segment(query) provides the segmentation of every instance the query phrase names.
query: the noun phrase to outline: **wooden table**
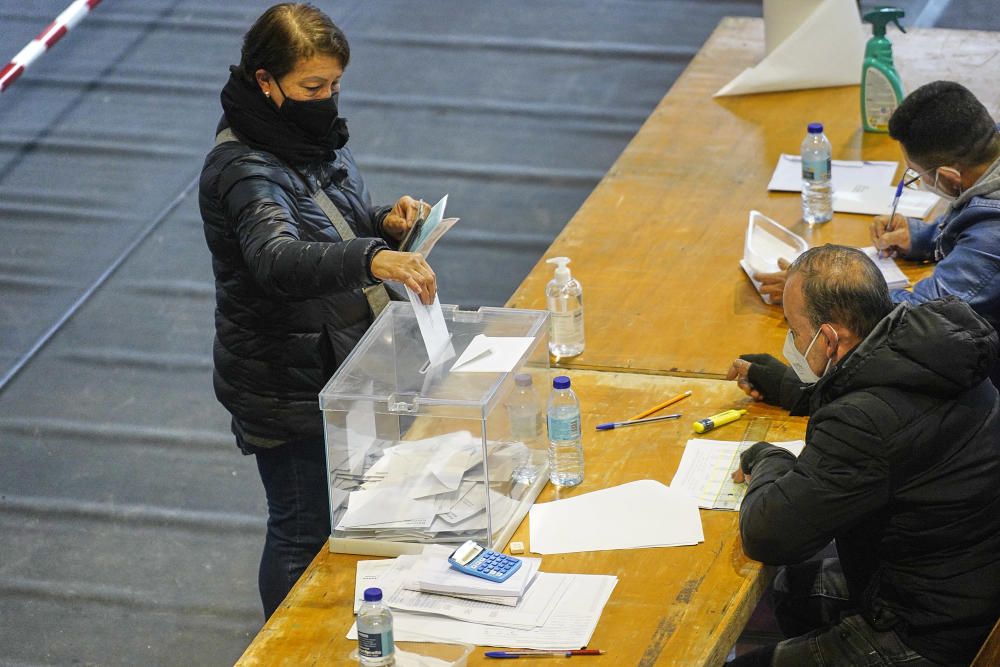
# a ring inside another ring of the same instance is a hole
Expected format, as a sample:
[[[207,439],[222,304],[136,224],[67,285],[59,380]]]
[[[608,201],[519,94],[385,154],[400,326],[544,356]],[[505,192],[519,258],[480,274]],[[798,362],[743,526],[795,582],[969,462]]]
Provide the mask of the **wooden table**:
[[[897,146],[887,135],[867,134],[861,131],[858,86],[713,99],[714,92],[763,55],[762,20],[726,18],[722,22],[610,170],[546,253],[546,257],[564,255],[572,258],[571,271],[584,285],[586,349],[579,357],[558,362],[565,367],[720,377],[739,353],[761,351],[779,355],[786,331],[781,308],[763,303],[740,268],[748,211],[755,209],[785,225],[814,245],[830,242],[868,246],[869,216],[836,214],[831,223],[811,228],[802,221],[798,193],[768,193],[766,187],[780,153],[797,153],[808,121],[823,121],[837,159],[899,160]],[[915,30],[892,39],[905,83],[911,89],[936,78],[951,78],[967,84],[992,109],[1000,109],[1000,88],[993,82],[1000,63],[1000,41],[995,33],[943,30]],[[542,259],[508,301],[508,306],[545,309],[544,288],[553,271]],[[930,272],[928,266],[903,265],[911,280]]]
[[[591,646],[609,651],[602,658],[588,658],[588,665],[721,665],[770,578],[760,564],[744,557],[736,527],[736,513],[702,510],[705,542],[695,547],[640,549],[552,555],[544,557],[543,570],[550,572],[615,575],[620,579],[595,631]],[[585,482],[580,487],[562,491],[560,497],[569,497],[639,479],[654,479],[669,485],[688,439],[695,437],[691,429],[692,420],[732,407],[751,407],[752,414],[772,417],[769,439],[786,440],[802,438],[806,420],[748,400],[731,382],[624,373],[571,371],[572,383],[584,407]],[[315,560],[240,660],[239,665],[287,665],[342,664],[357,643],[343,638],[351,624],[356,557],[323,551]],[[677,406],[687,416],[681,421],[672,421],[601,432],[595,430],[596,424],[634,414],[688,388],[694,395]],[[746,418],[705,435],[719,440],[740,440],[748,422]],[[530,546],[527,520],[518,529],[513,538]],[[555,489],[548,484],[538,502],[557,499]],[[483,648],[477,648],[470,664],[484,664]]]
[[[689,387],[696,393],[682,405],[688,415],[703,416],[747,402],[732,382],[672,376],[720,376],[738,353],[753,351],[779,353],[785,332],[781,309],[763,304],[738,267],[748,211],[755,208],[785,224],[811,241],[867,245],[867,217],[837,214],[831,223],[811,230],[800,222],[798,195],[766,193],[766,185],[780,152],[796,152],[808,121],[823,120],[834,146],[834,157],[845,159],[898,159],[896,148],[888,137],[860,132],[857,87],[713,99],[712,94],[763,54],[763,25],[759,19],[725,19],[546,254],[573,257],[573,272],[585,284],[587,352],[566,363],[585,409],[586,482],[561,494],[568,497],[643,478],[670,482],[690,433],[690,419],[596,433],[595,423],[621,419]],[[619,581],[590,643],[609,655],[586,659],[594,665],[721,665],[769,579],[769,572],[743,555],[733,512],[702,511],[706,542],[696,547],[629,550],[545,556],[545,571],[618,575]],[[356,558],[323,551],[240,659],[239,665],[344,664],[356,644],[343,638],[351,623]],[[898,64],[909,88],[940,77],[968,85],[992,110],[1000,109],[1000,89],[992,81],[1000,56],[1000,41],[991,33],[915,29],[894,39]],[[545,308],[543,290],[552,268],[540,262],[507,303],[511,307]],[[804,433],[805,421],[756,403],[751,412],[774,418],[769,440],[797,439]],[[745,420],[712,432],[713,439],[739,440]],[[527,521],[513,538],[528,543]],[[554,488],[546,487],[539,501],[556,499]],[[908,265],[911,280],[929,269]],[[481,647],[470,663],[485,664]]]

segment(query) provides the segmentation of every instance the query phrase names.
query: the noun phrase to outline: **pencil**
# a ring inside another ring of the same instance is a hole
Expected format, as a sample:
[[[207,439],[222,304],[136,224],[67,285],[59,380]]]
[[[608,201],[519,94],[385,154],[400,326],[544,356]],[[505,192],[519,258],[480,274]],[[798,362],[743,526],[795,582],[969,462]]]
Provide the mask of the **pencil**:
[[[644,418],[664,408],[692,395],[692,390],[688,390],[671,398],[664,402],[657,405],[630,418],[625,421],[632,421]]]

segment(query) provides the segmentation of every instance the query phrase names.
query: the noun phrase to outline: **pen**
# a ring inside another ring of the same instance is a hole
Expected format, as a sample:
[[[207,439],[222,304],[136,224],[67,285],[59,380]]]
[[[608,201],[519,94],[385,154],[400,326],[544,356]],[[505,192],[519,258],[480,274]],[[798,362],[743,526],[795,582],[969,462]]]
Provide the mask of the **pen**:
[[[596,430],[610,430],[621,427],[654,422],[676,419],[682,416],[682,413],[673,414],[625,421],[604,423],[597,425]]]
[[[524,651],[489,651],[485,652],[485,657],[490,658],[506,658],[511,659],[537,657],[564,657],[581,656],[600,655],[606,652],[602,650],[592,649],[580,649],[582,650]]]
[[[887,226],[883,231],[886,231],[891,226],[904,188],[905,174],[898,183],[892,204]],[[877,257],[881,259],[884,256],[888,256],[888,252],[883,256],[883,249],[878,249]]]
[[[739,419],[748,410],[743,409],[739,410],[728,410],[695,422],[693,426],[695,432],[701,434],[723,425],[730,423]]]
[[[692,395],[692,391],[688,390],[671,398],[628,419],[627,421],[632,421],[644,418],[672,404]]]

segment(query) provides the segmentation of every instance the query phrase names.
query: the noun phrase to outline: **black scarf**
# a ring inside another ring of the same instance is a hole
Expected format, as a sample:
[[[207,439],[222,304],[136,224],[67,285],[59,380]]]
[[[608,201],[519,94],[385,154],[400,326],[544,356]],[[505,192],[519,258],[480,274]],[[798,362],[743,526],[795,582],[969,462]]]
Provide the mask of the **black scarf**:
[[[333,160],[336,150],[346,144],[349,137],[345,119],[337,118],[334,131],[324,142],[318,142],[284,118],[276,104],[266,96],[256,83],[248,81],[238,73],[235,67],[230,67],[231,76],[221,92],[221,102],[225,116],[234,132],[252,148],[268,152],[291,164],[299,164]]]

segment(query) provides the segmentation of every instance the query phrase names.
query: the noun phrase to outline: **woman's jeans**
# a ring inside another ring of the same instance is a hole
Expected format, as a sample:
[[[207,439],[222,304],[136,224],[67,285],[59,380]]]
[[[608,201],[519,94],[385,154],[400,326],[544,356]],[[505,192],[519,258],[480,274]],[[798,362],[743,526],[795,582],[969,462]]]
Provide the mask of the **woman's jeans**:
[[[331,531],[324,443],[321,438],[292,441],[271,449],[255,451],[257,466],[265,489],[268,507],[267,533],[259,568],[258,583],[266,619],[271,616],[315,556],[325,545]]]

